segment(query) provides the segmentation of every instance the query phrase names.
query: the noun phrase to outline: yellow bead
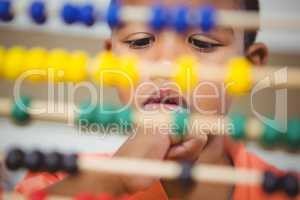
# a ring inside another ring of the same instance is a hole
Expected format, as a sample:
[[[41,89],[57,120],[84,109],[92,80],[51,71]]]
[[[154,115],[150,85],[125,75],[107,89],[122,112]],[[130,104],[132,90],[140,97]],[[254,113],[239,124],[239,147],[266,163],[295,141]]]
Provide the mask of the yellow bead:
[[[3,72],[2,73],[4,61],[5,55],[5,49],[2,47],[0,47],[0,76],[1,76]]]
[[[70,54],[66,51],[62,49],[54,49],[49,53],[47,61],[48,74],[48,78],[52,81],[57,82],[65,80],[65,70],[70,61]]]
[[[87,76],[88,64],[88,55],[84,52],[80,51],[76,51],[71,54],[71,58],[66,68],[65,75],[65,79],[66,81],[75,82],[80,82],[86,80]]]
[[[233,95],[243,95],[243,94],[248,92],[251,88],[253,81],[252,77],[251,64],[247,59],[242,57],[240,57],[236,58],[230,59],[227,65],[228,67],[228,73],[226,78],[225,81],[228,92]]]
[[[46,49],[40,48],[33,48],[28,51],[27,56],[25,60],[25,66],[27,71],[30,72],[30,71],[34,73],[34,75],[29,76],[29,80],[33,81],[37,81],[44,80],[47,78],[47,68],[46,64],[48,54]]]
[[[99,84],[104,84],[102,85],[113,87],[118,85],[118,80],[119,74],[117,74],[119,71],[119,67],[120,63],[118,58],[111,52],[110,51],[106,51],[101,53],[96,57],[96,59],[93,71],[93,78],[95,82]]]
[[[196,67],[197,67],[198,62],[197,61],[194,57],[190,56],[183,56],[179,58],[176,63],[178,67],[178,70],[175,75],[174,80],[177,84],[179,88],[180,88],[182,92],[189,92],[193,90],[196,86],[198,84],[199,80]]]
[[[26,50],[22,47],[13,47],[9,49],[5,55],[3,66],[3,76],[7,79],[13,80],[17,79],[19,75],[23,72],[25,68],[24,65],[24,60],[26,57]]]
[[[140,77],[139,72],[137,68],[138,61],[136,57],[132,56],[124,56],[120,58],[120,76],[118,77],[119,87],[121,88],[130,89],[132,86],[132,88],[138,84],[140,80]]]

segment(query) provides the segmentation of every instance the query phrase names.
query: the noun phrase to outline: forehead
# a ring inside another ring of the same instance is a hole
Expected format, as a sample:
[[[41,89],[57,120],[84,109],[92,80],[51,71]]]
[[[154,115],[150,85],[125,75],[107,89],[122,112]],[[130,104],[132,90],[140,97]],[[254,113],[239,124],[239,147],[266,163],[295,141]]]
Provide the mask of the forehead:
[[[240,2],[240,0],[158,0],[154,1],[144,0],[119,0],[122,4],[135,5],[143,5],[147,6],[151,5],[155,3],[160,3],[167,6],[181,5],[194,6],[201,6],[207,4],[209,4],[215,6],[216,8],[229,9],[235,9],[239,8]]]

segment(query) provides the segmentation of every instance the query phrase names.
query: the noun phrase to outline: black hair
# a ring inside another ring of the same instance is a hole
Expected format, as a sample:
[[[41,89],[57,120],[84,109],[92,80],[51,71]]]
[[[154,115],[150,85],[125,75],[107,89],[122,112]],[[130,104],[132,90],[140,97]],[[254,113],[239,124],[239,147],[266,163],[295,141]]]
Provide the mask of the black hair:
[[[255,41],[257,36],[257,31],[259,30],[253,30],[249,31],[246,31],[244,35],[244,45],[246,51]],[[260,10],[259,1],[257,0],[243,0],[243,6],[246,11],[255,11],[259,12]]]

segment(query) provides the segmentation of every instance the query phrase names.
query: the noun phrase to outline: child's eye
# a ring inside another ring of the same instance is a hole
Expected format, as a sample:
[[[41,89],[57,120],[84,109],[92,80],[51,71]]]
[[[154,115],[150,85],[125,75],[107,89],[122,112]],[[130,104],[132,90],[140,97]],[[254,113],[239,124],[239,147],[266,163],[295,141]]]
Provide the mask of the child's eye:
[[[131,35],[127,40],[123,41],[124,43],[128,44],[129,47],[133,49],[142,49],[150,47],[155,41],[155,37],[153,35],[145,33],[136,33],[138,34]]]
[[[218,42],[208,38],[207,37],[202,35],[195,34],[188,37],[188,43],[195,49],[201,52],[208,53],[213,51],[217,49],[216,48],[224,46]]]

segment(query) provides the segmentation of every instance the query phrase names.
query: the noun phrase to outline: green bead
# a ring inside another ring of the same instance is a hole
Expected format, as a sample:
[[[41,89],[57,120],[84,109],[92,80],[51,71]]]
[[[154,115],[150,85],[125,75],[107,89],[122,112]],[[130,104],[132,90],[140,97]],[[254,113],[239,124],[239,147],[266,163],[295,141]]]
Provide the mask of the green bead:
[[[93,105],[89,102],[82,102],[80,105],[80,111],[78,117],[76,119],[76,123],[79,124],[84,125],[88,125],[95,122],[95,112],[96,106]]]
[[[14,102],[11,113],[12,118],[18,123],[24,123],[29,121],[30,119],[30,114],[28,112],[28,108],[30,107],[31,103],[31,98],[27,96],[21,96],[20,99],[16,100],[16,102]]]
[[[128,107],[124,109],[121,109],[121,111],[117,113],[116,118],[118,123],[121,127],[126,126],[130,128],[132,126],[133,122],[133,112],[131,108],[129,107]]]
[[[293,119],[288,122],[288,130],[286,135],[285,133],[285,140],[289,148],[294,149],[300,149],[300,119]]]
[[[94,113],[95,118],[95,122],[99,124],[100,125],[107,126],[116,122],[116,108],[110,105],[104,105],[102,106],[97,106]]]
[[[181,109],[176,111],[175,110],[174,116],[174,120],[172,125],[173,129],[173,131],[177,136],[182,138],[183,137],[187,134],[188,130],[189,119],[190,113],[185,109]]]
[[[265,125],[263,135],[262,133],[261,140],[262,144],[267,147],[272,147],[276,145],[280,144],[281,137],[283,134],[278,131],[277,130],[273,128],[274,127],[276,128],[276,124],[272,124],[275,126],[270,125]]]
[[[240,114],[232,114],[230,117],[231,121],[233,125],[233,129],[231,133],[231,137],[236,140],[241,140],[246,138],[245,130],[246,122],[246,117]]]

